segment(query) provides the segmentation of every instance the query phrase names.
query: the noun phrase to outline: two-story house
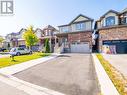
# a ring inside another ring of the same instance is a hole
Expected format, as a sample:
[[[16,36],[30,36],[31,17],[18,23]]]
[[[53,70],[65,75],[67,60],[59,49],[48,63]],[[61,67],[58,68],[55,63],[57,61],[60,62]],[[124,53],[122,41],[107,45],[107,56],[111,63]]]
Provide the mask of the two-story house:
[[[50,51],[53,52],[54,52],[54,48],[55,46],[58,42],[58,40],[55,34],[58,33],[58,30],[52,26],[50,25],[46,26],[45,29],[44,27],[42,31],[43,33],[43,34],[41,38],[42,43],[43,41],[43,46],[46,39],[49,39],[50,47]]]
[[[10,47],[24,46],[25,46],[25,41],[22,37],[23,33],[27,30],[23,28],[19,31],[20,32],[14,33],[14,32],[9,34],[5,37],[6,39],[6,44],[7,42]]]
[[[102,16],[101,16],[99,20],[95,22],[95,27],[96,33],[98,36],[96,43],[98,51],[100,52],[109,53],[115,53],[113,54],[120,53],[127,53],[127,9],[125,9],[121,12],[119,12],[112,10],[110,10],[107,12]]]
[[[90,18],[84,15],[81,14],[79,15],[73,20],[69,23],[70,24],[58,26],[59,28],[59,33],[55,35],[57,36],[59,40],[59,44],[61,47],[61,52],[73,52],[71,53],[76,52],[82,53],[85,52],[91,52],[92,50],[92,36],[93,28],[92,30],[93,19]]]

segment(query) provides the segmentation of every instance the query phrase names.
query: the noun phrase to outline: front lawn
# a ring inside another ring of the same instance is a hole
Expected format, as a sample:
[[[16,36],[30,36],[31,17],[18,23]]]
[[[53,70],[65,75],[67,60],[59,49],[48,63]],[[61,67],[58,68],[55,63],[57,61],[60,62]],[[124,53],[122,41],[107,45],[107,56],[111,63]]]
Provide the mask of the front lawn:
[[[12,65],[17,64],[28,61],[34,59],[40,58],[43,57],[51,55],[48,53],[34,53],[31,55],[26,55],[16,56],[14,57],[14,61],[11,61],[13,60],[9,57],[4,58],[0,58],[0,68]]]

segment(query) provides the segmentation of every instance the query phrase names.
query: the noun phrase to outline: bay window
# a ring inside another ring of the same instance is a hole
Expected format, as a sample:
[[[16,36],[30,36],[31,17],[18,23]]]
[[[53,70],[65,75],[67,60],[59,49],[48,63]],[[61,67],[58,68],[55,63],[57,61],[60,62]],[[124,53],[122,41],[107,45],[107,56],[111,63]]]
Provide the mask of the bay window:
[[[106,20],[106,26],[110,26],[115,25],[115,16],[109,16],[111,17],[107,17]]]

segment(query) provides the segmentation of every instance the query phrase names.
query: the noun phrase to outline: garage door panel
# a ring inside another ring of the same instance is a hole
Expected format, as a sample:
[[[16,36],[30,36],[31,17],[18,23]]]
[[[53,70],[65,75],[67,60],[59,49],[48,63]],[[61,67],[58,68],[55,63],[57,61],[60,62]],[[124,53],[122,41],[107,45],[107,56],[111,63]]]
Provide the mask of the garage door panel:
[[[107,45],[110,46],[115,45],[116,47],[116,53],[120,54],[127,53],[127,40],[105,40],[104,42],[103,40],[103,45]]]
[[[71,52],[74,53],[89,53],[90,52],[89,45],[90,44],[72,44],[71,47]]]

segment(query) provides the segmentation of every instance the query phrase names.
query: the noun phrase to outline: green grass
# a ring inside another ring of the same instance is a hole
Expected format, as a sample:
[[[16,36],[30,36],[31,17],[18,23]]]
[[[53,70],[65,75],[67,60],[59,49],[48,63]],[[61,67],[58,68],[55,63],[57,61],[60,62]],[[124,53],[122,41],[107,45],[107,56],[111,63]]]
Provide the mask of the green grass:
[[[104,68],[110,78],[117,89],[120,94],[121,95],[127,95],[127,92],[125,92],[126,79],[122,76],[124,75],[120,75],[122,74],[117,70],[106,60],[105,60],[101,54],[96,54],[97,57]]]
[[[10,66],[16,64],[17,64],[31,60],[44,57],[47,56],[51,55],[49,54],[51,53],[34,53],[31,55],[26,55],[16,56],[14,57],[14,61],[11,61],[13,60],[9,57],[4,58],[0,58],[0,68]]]

